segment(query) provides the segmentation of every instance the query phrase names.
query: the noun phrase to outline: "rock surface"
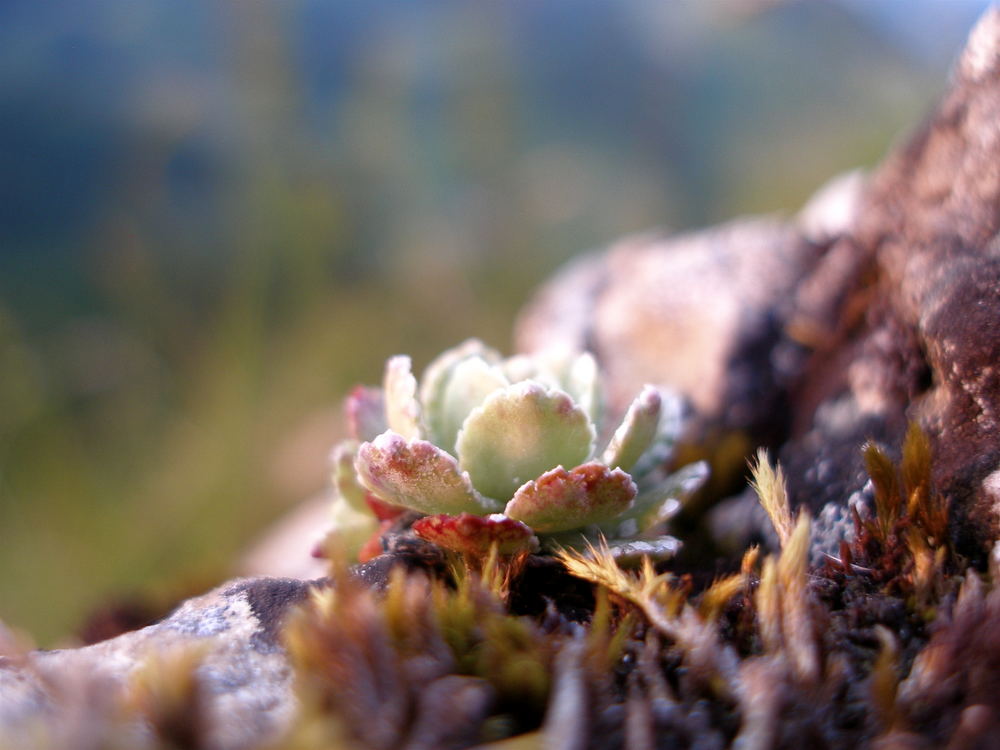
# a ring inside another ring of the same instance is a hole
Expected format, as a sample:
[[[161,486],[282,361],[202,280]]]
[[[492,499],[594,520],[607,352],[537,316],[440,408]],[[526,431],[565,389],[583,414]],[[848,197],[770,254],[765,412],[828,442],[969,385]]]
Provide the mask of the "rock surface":
[[[595,352],[607,377],[610,407],[621,411],[645,383],[669,384],[690,399],[700,422],[754,431],[772,424],[790,366],[795,362],[794,351],[786,351],[788,363],[778,362],[789,308],[775,302],[785,300],[818,258],[818,250],[795,226],[773,219],[748,219],[676,237],[637,237],[624,240],[605,253],[578,260],[543,289],[521,317],[516,336],[518,349],[531,352],[554,346],[574,345]]]
[[[211,746],[222,749],[247,747],[277,735],[290,722],[295,710],[291,670],[278,639],[280,623],[290,607],[306,598],[310,583],[292,579],[236,579],[202,596],[187,601],[172,614],[157,624],[88,647],[0,656],[0,745],[8,748],[101,747],[101,737],[90,735],[113,725],[109,721],[152,659],[177,657],[186,649],[195,649],[202,660],[197,672],[203,699],[200,705]],[[150,740],[148,726],[128,727],[138,748]]]
[[[1000,188],[1000,8],[995,7],[979,22],[955,69],[953,84],[932,118],[905,149],[893,155],[879,171],[858,222],[858,242],[875,253],[881,275],[879,292],[885,296],[888,310],[884,319],[869,323],[868,339],[891,338],[902,343],[882,355],[892,363],[904,361],[896,382],[881,385],[890,418],[907,409],[906,395],[923,390],[906,415],[919,418],[935,441],[936,479],[953,500],[961,540],[969,551],[986,549],[1000,530],[994,475],[1000,468]]]
[[[859,489],[864,481],[856,445],[871,437],[893,448],[899,445],[908,420],[918,419],[934,442],[935,480],[952,502],[955,537],[965,553],[981,560],[1000,531],[995,477],[1000,465],[1000,246],[997,235],[1000,225],[1000,9],[994,7],[981,19],[955,69],[950,89],[928,122],[874,174],[853,226],[843,241],[849,265],[868,270],[870,281],[858,273],[844,285],[838,310],[840,332],[816,350],[813,366],[801,384],[795,422],[803,426],[784,450],[798,499],[818,509]]]

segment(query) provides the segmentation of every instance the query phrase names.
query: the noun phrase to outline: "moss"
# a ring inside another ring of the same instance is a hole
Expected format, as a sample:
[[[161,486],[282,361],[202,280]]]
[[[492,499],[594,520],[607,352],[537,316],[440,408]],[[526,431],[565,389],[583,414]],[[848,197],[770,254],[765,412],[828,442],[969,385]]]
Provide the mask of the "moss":
[[[550,556],[489,554],[483,559],[448,553],[409,536],[404,525],[395,531],[385,553],[362,566],[332,565],[330,585],[318,586],[298,605],[279,631],[294,671],[299,710],[290,728],[271,748],[454,748],[621,747],[740,748],[991,746],[1000,736],[1000,590],[985,582],[954,551],[948,540],[948,505],[931,483],[932,458],[924,433],[911,426],[897,464],[873,444],[863,448],[876,493],[871,516],[855,515],[855,537],[821,565],[809,565],[811,518],[790,508],[781,471],[760,454],[753,468],[754,485],[778,532],[781,549],[771,554],[749,548],[738,569],[719,575],[701,590],[663,563],[624,568],[604,542]],[[109,747],[119,746],[130,717],[144,720],[154,748],[211,746],[210,724],[197,669],[199,653],[162,654],[131,682],[125,702],[95,719]]]

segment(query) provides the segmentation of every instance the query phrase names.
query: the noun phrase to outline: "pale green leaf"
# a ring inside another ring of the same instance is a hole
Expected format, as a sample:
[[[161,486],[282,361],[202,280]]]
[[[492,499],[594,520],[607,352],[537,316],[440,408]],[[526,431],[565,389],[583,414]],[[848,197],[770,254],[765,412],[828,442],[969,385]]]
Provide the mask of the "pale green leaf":
[[[498,510],[498,504],[488,502],[473,489],[468,474],[460,470],[454,458],[429,442],[421,440],[408,441],[399,434],[389,431],[370,442],[364,443],[359,448],[355,466],[360,482],[370,491],[384,501],[428,514],[437,513],[457,514],[462,512],[483,513]]]
[[[644,476],[658,471],[668,462],[683,428],[685,406],[682,397],[675,392],[661,387],[657,387],[661,401],[660,413],[655,436],[651,444],[629,471],[638,482]]]
[[[634,400],[628,409],[622,423],[617,429],[603,454],[603,462],[610,467],[619,467],[626,471],[630,471],[643,454],[650,448],[657,434],[662,402],[659,390],[647,385]]]
[[[548,388],[558,388],[560,384],[556,378],[542,368],[539,359],[533,356],[522,354],[518,354],[504,360],[501,365],[503,373],[511,383],[533,380],[542,384]]]
[[[356,440],[361,441],[371,440],[389,428],[385,413],[385,402],[382,389],[362,386],[357,386],[351,392],[345,401],[345,410],[350,436]]]
[[[333,485],[338,496],[344,500],[349,506],[357,511],[371,513],[365,501],[366,489],[359,483],[354,466],[359,445],[355,440],[344,440],[335,447],[332,456],[332,473]]]
[[[709,468],[705,460],[683,466],[675,472],[654,482],[640,482],[640,489],[633,505],[615,524],[607,526],[604,531],[613,537],[624,538],[638,535],[668,520],[679,510],[684,500],[701,487],[708,478]]]
[[[588,352],[584,352],[573,357],[570,361],[563,377],[563,387],[580,407],[587,413],[593,423],[599,424],[602,408],[602,396],[598,365],[593,355]]]
[[[683,545],[680,540],[672,536],[664,535],[657,538],[626,541],[609,541],[607,546],[613,557],[618,564],[625,567],[631,567],[639,565],[644,557],[656,562],[672,558],[677,554]]]
[[[411,359],[403,354],[389,358],[386,365],[383,388],[384,393],[386,417],[389,429],[409,440],[419,439],[424,436],[421,424],[421,408],[416,396],[417,390],[417,382],[412,372]]]
[[[547,388],[565,391],[587,414],[593,423],[598,423],[602,405],[602,397],[597,362],[591,354],[586,352],[581,353],[562,347],[553,347],[528,355],[516,355],[505,360],[502,365],[503,371],[511,383],[532,380],[540,383]]]
[[[434,406],[433,416],[436,428],[433,434],[433,442],[447,450],[455,450],[457,436],[465,420],[473,409],[482,404],[489,395],[510,384],[499,369],[489,364],[480,357],[470,357],[457,364],[453,369],[442,398]],[[428,416],[432,413],[428,409]]]
[[[331,514],[332,526],[323,545],[327,549],[334,549],[352,559],[356,559],[360,550],[379,528],[379,522],[370,511],[359,511],[346,501],[344,496],[335,498],[331,508]]]
[[[457,438],[456,447],[460,465],[468,472],[476,489],[486,496],[500,500],[510,498],[521,485],[557,465],[575,465],[586,460],[591,452],[595,435],[593,427],[584,411],[575,405],[565,392],[548,390],[538,383],[527,381],[512,385],[491,394],[482,405],[471,412]]]
[[[469,359],[476,358],[484,361],[490,365],[499,365],[501,358],[498,352],[486,346],[482,341],[472,338],[457,346],[447,350],[437,357],[427,366],[420,380],[419,393],[420,401],[423,406],[425,423],[430,441],[449,449],[453,448],[453,443],[447,444],[440,438],[446,430],[442,421],[445,410],[443,404],[446,392],[456,366]]]

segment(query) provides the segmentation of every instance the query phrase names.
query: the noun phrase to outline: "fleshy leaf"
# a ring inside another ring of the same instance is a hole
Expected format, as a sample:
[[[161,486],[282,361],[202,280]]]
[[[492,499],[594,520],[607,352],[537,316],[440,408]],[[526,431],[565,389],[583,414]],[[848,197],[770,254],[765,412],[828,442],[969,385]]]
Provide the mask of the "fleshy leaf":
[[[460,364],[468,359],[477,358],[491,365],[497,365],[502,361],[499,353],[487,346],[482,341],[472,338],[444,352],[433,360],[426,368],[420,380],[419,397],[424,410],[424,418],[429,437],[433,443],[452,449],[453,443],[443,443],[442,436],[445,431],[443,422],[445,394],[455,369]]]
[[[358,448],[358,443],[353,440],[344,440],[335,447],[331,457],[333,484],[337,494],[341,498],[353,509],[360,512],[368,510],[365,500],[367,492],[365,488],[359,484],[354,466]]]
[[[600,420],[601,400],[599,373],[596,360],[589,352],[579,353],[564,347],[555,347],[530,355],[516,355],[502,362],[502,371],[512,383],[531,380],[541,383],[547,388],[565,391],[595,424]]]
[[[598,462],[591,462],[567,471],[561,465],[522,485],[506,507],[505,515],[524,522],[540,533],[559,532],[608,521],[620,515],[628,509],[636,495],[636,487],[630,476],[619,469],[613,470]]]
[[[482,404],[490,394],[507,386],[509,382],[498,368],[490,365],[480,357],[470,357],[455,365],[440,402],[435,405],[434,415],[436,428],[433,442],[447,450],[455,450],[457,436],[465,420],[472,410]]]
[[[465,513],[457,515],[436,515],[424,517],[414,522],[412,528],[416,535],[439,546],[471,556],[482,557],[488,553],[492,544],[497,544],[499,554],[508,555],[537,549],[538,541],[528,526],[498,513],[486,517]]]
[[[369,561],[382,554],[384,550],[382,543],[382,536],[388,531],[392,524],[388,521],[379,521],[379,527],[360,548],[357,555],[359,563],[364,563]]]
[[[631,567],[640,564],[643,557],[648,557],[655,562],[674,557],[683,545],[681,541],[671,536],[661,536],[653,539],[611,542],[607,543],[608,549],[618,564],[625,567]]]
[[[369,441],[389,428],[385,415],[385,402],[382,389],[362,386],[357,386],[351,392],[345,401],[345,409],[349,432],[352,438],[358,441]]]
[[[355,466],[360,482],[381,500],[425,513],[448,513],[455,514],[467,511],[481,513],[497,509],[495,504],[489,503],[474,490],[467,474],[461,471],[453,457],[427,441],[419,440],[408,441],[396,432],[388,431],[372,441],[364,443],[359,448]]]
[[[673,452],[674,446],[683,429],[685,405],[683,399],[676,392],[662,388],[657,388],[661,399],[660,414],[655,436],[651,444],[629,471],[638,482],[645,475],[662,468],[669,460]]]
[[[342,496],[335,499],[332,505],[331,512],[332,526],[321,546],[326,551],[335,550],[344,554],[351,558],[356,558],[360,550],[379,528],[380,522],[370,513],[357,510],[353,507]]]
[[[396,355],[387,361],[383,385],[386,417],[389,429],[410,440],[423,438],[423,430],[421,426],[421,411],[417,396],[417,382],[412,372],[411,358],[404,355]]]
[[[708,465],[704,460],[685,466],[650,486],[643,486],[637,496],[633,505],[609,531],[612,537],[630,537],[648,530],[672,517],[679,510],[684,499],[702,486],[707,479],[709,472]]]
[[[595,433],[585,412],[575,405],[566,393],[556,390],[548,390],[536,382],[528,381],[509,386],[490,395],[484,403],[471,412],[457,438],[456,447],[461,467],[468,472],[476,489],[488,497],[499,499],[509,498],[521,485],[557,464],[574,465],[585,461],[591,452]]]
[[[628,472],[652,444],[657,434],[662,402],[659,391],[655,387],[646,385],[629,407],[621,425],[619,426],[603,454],[603,462],[610,467],[619,467]]]
[[[407,508],[387,502],[373,494],[371,491],[365,491],[365,503],[371,514],[381,522],[391,522],[398,518],[405,513],[410,512]]]
[[[518,354],[503,360],[501,367],[503,372],[510,382],[514,383],[529,380],[534,380],[542,383],[548,388],[558,388],[558,383],[555,378],[546,376],[542,371],[536,358],[525,354]]]
[[[569,364],[564,377],[564,388],[574,400],[589,416],[593,423],[599,423],[602,408],[599,372],[596,360],[593,355],[588,352],[584,352],[574,357]]]

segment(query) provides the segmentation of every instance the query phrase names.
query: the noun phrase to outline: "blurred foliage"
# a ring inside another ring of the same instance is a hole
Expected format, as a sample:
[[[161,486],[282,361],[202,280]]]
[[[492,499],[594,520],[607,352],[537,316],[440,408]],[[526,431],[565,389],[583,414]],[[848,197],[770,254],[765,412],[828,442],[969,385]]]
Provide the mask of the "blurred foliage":
[[[955,50],[983,2],[803,3],[524,0],[502,3],[455,0],[260,0],[195,3],[82,0],[57,6],[26,0],[0,3],[0,450],[0,616],[51,642],[114,593],[195,587],[228,574],[239,549],[284,508],[324,485],[326,452],[337,438],[339,398],[354,381],[372,381],[386,355],[408,350],[421,366],[429,355],[473,334],[503,347],[515,312],[536,284],[573,253],[655,225],[692,227],[743,212],[796,208],[827,176],[877,159],[900,129],[914,122],[942,86],[947,52]]]

